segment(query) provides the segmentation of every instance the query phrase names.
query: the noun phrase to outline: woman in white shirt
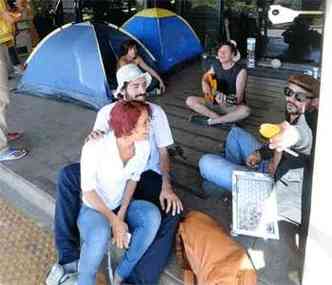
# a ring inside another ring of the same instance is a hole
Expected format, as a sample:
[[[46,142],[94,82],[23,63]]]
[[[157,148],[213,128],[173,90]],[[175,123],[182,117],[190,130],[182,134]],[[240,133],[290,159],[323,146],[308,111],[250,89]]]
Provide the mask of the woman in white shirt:
[[[127,102],[123,101],[117,103],[111,111],[109,123],[111,131],[101,139],[88,141],[83,147],[81,157],[81,186],[83,193],[83,205],[80,211],[78,222],[82,243],[79,265],[79,272],[78,285],[85,285],[95,284],[97,271],[107,249],[108,241],[112,232],[113,240],[118,247],[128,249],[115,271],[113,284],[121,284],[122,280],[128,277],[134,267],[143,255],[154,239],[159,227],[161,219],[159,209],[152,203],[140,200],[130,201],[134,191],[147,162],[150,152],[148,140],[149,128],[149,118],[150,108],[146,103],[138,102]],[[132,236],[131,240],[127,239],[129,232]]]

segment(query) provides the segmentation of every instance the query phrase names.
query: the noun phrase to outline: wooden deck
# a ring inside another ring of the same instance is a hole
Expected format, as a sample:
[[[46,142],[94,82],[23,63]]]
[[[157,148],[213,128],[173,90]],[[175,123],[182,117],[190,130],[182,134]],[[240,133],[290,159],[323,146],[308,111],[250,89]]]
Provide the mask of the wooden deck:
[[[188,109],[185,104],[185,99],[189,96],[194,95],[201,96],[201,78],[202,72],[199,63],[183,70],[171,78],[168,85],[167,95],[153,99],[154,102],[162,106],[168,117],[172,130],[176,145],[180,146],[184,152],[184,158],[177,156],[172,159],[172,164],[174,171],[176,184],[184,190],[193,187],[199,187],[200,183],[200,177],[198,171],[198,162],[201,156],[205,153],[218,153],[229,131],[214,127],[202,127],[194,125],[188,121],[189,116],[194,113]],[[261,123],[268,122],[281,122],[284,117],[284,98],[282,95],[282,89],[286,81],[249,76],[247,94],[248,103],[252,110],[251,116],[240,124],[244,128],[258,137],[258,128]]]
[[[196,196],[190,190],[194,188],[198,190],[201,186],[201,180],[198,168],[198,162],[201,156],[206,153],[220,153],[221,146],[226,138],[228,131],[214,127],[202,127],[194,125],[187,120],[192,113],[185,105],[185,99],[191,95],[201,96],[201,80],[202,72],[200,64],[196,63],[174,75],[170,78],[166,96],[153,98],[152,101],[162,106],[167,114],[172,130],[176,145],[180,146],[184,152],[183,157],[178,156],[172,157],[172,166],[174,177],[174,182],[177,192],[184,202],[186,210],[194,209],[202,211],[212,216],[230,230],[231,222],[231,207],[229,202],[225,202],[221,196],[215,196],[208,199],[202,199]],[[263,267],[258,264],[262,262],[252,256],[258,272],[259,284],[278,284],[282,285],[293,284],[298,284],[299,259],[294,250],[291,249],[290,236],[294,236],[294,227],[280,223],[280,241],[269,241],[241,236],[235,238],[249,250],[261,252],[265,263]],[[252,115],[240,125],[258,138],[258,128],[263,122],[280,123],[284,118],[285,101],[282,91],[287,81],[259,77],[249,76],[247,92],[248,103],[252,110]]]

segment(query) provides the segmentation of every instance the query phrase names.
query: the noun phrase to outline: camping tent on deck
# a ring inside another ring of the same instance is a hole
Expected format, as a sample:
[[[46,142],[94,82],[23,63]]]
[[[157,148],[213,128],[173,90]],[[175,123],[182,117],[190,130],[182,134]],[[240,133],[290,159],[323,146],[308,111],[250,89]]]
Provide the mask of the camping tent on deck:
[[[198,37],[188,23],[182,18],[169,10],[157,8],[153,8],[151,9],[146,9],[136,14],[125,23],[122,28],[140,40],[151,52],[157,58],[157,66],[160,72],[163,73],[170,71],[175,65],[189,60],[201,54],[203,50]]]
[[[54,31],[41,41],[27,60],[27,67],[21,80],[18,86],[18,92],[24,94],[46,96],[69,101],[75,101],[95,109],[99,109],[106,104],[111,102],[113,99],[111,90],[116,89],[116,63],[120,53],[121,44],[125,41],[132,39],[138,42],[139,52],[143,59],[151,66],[155,66],[154,58],[150,52],[144,47],[142,43],[127,32],[113,25],[99,24],[86,23],[68,24]]]

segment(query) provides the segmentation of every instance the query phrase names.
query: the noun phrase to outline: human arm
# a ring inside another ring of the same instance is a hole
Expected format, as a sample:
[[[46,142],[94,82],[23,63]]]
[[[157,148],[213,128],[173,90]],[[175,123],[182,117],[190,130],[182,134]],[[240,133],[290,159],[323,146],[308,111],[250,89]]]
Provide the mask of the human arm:
[[[268,171],[270,174],[270,175],[274,176],[281,160],[282,156],[282,152],[280,152],[276,150],[274,150],[273,156],[268,165]]]
[[[236,81],[236,104],[240,104],[243,102],[245,94],[247,83],[247,79],[248,77],[246,69],[242,69],[237,76]]]
[[[213,66],[211,66],[209,70],[203,74],[201,83],[202,87],[203,94],[206,95],[210,95],[211,93],[211,88],[208,77],[215,74],[215,72]]]
[[[89,205],[102,214],[107,218],[109,222],[112,226],[113,232],[113,238],[118,248],[128,248],[128,240],[126,235],[128,231],[128,227],[124,220],[113,212],[112,210],[108,208],[101,198],[99,196],[95,190],[83,190],[83,199],[89,203]]]
[[[161,208],[168,214],[171,210],[173,217],[175,214],[179,214],[182,210],[183,212],[183,206],[181,201],[175,193],[172,188],[170,177],[170,161],[167,149],[166,147],[161,147],[163,148],[159,148],[160,162],[160,167],[162,178],[162,187],[159,199],[160,199]]]
[[[21,19],[22,15],[21,13],[15,12],[10,12],[7,10],[5,10],[0,12],[0,18],[1,18],[9,24],[12,25],[19,21]]]
[[[133,195],[137,185],[137,182],[136,182],[132,180],[128,180],[126,186],[123,197],[121,202],[121,206],[117,214],[118,218],[124,223],[126,223],[124,221],[128,207]],[[125,232],[123,228],[119,227],[118,230],[120,231],[116,232],[114,230],[113,238],[115,242],[119,248],[128,248],[129,244],[129,240],[128,240],[126,235],[128,231],[128,227]]]
[[[108,122],[112,108],[113,104],[110,104],[105,106],[100,110],[98,111],[95,122],[93,128],[93,129],[86,138],[84,142],[87,142],[91,140],[96,140],[101,138],[110,130]]]
[[[164,93],[166,89],[166,88],[162,79],[157,72],[146,64],[141,57],[137,57],[137,59],[136,59],[139,66],[144,70],[149,73],[159,81],[160,86],[162,93]]]

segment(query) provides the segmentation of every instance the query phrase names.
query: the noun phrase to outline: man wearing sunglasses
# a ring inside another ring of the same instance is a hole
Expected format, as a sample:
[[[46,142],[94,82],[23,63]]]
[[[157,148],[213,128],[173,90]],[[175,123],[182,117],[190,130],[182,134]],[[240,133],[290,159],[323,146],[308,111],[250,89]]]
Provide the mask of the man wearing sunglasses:
[[[319,81],[307,75],[295,75],[289,77],[287,86],[284,91],[286,102],[286,121],[279,125],[283,131],[271,140],[272,143],[263,145],[256,140],[251,134],[240,128],[236,127],[232,128],[226,139],[224,156],[209,154],[203,155],[199,162],[200,171],[203,178],[203,190],[215,189],[232,190],[232,174],[234,170],[247,170],[254,169],[257,171],[274,175],[278,181],[294,173],[288,173],[290,169],[300,169],[305,167],[307,161],[311,154],[313,139],[313,133],[316,129],[315,122],[315,111],[318,107]],[[296,191],[290,195],[288,186],[278,193],[278,201],[279,215],[286,220],[291,220],[296,223],[301,224],[301,191]],[[300,156],[294,157],[283,151],[284,149],[289,147]],[[296,178],[297,182],[302,179],[301,171],[297,171],[298,175]],[[271,146],[277,151],[271,151]],[[278,186],[283,184],[278,182]]]

